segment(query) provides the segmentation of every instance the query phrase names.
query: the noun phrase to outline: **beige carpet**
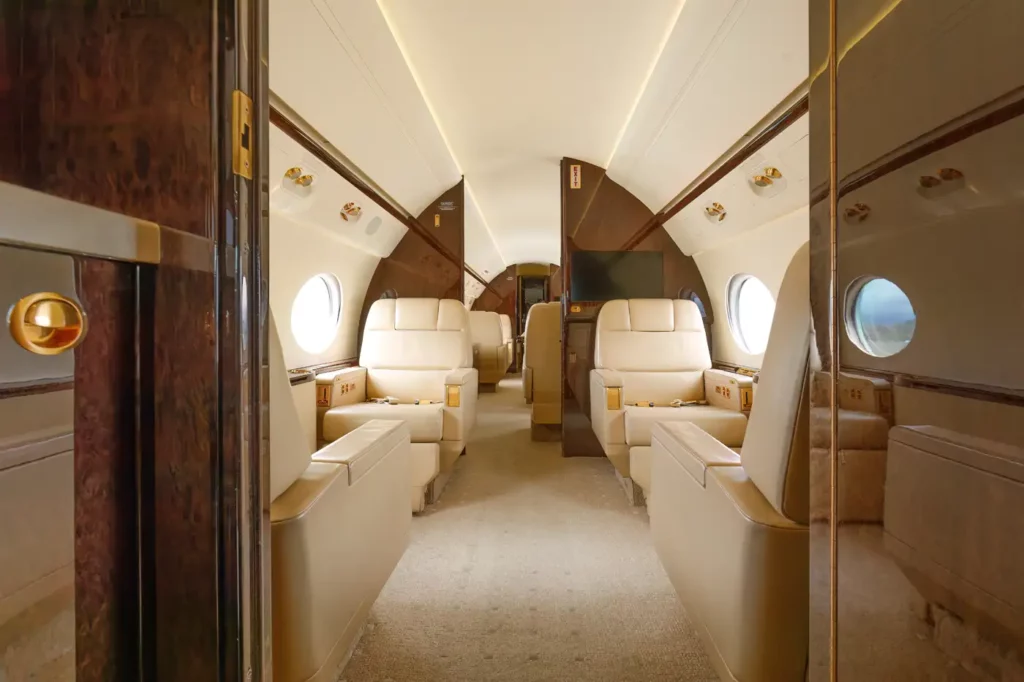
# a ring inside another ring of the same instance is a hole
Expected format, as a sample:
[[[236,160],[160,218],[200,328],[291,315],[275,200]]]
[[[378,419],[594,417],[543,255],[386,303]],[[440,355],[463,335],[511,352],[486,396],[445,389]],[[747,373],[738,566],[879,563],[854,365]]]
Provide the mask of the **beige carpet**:
[[[710,681],[717,679],[652,547],[645,510],[629,507],[606,458],[561,458],[558,443],[533,443],[529,436],[529,409],[523,400],[519,378],[506,378],[494,394],[482,394],[478,422],[468,448],[439,503],[413,522],[412,543],[374,608],[366,632],[340,679],[350,682],[483,682],[497,681],[606,682]]]

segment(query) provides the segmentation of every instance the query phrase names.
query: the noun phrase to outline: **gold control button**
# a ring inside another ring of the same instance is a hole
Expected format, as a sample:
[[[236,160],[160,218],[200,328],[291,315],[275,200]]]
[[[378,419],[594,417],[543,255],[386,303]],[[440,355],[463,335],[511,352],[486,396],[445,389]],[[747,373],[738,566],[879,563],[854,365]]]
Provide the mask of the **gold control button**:
[[[74,348],[83,340],[87,329],[86,317],[79,303],[58,294],[51,292],[41,292],[21,298],[11,309],[8,316],[8,324],[11,335],[22,348],[39,355],[56,355]]]

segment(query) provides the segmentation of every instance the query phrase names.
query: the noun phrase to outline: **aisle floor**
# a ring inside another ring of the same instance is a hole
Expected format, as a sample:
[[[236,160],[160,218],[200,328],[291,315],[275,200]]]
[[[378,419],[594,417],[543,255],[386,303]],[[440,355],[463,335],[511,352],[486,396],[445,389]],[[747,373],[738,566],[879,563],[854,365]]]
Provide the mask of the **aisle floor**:
[[[607,458],[562,458],[559,443],[533,443],[529,431],[530,408],[523,400],[520,378],[511,376],[502,381],[496,393],[480,395],[477,427],[440,501],[413,521],[412,543],[374,607],[367,628],[340,679],[346,682],[555,682],[709,681],[718,680],[652,547],[645,509],[629,507]]]

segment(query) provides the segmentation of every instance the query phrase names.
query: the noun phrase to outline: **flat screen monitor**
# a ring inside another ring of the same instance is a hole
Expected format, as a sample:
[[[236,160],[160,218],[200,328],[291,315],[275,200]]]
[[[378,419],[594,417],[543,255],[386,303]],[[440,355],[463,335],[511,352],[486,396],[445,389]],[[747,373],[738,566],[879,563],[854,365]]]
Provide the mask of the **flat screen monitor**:
[[[663,298],[663,254],[658,251],[576,251],[571,254],[570,279],[571,301],[603,301],[634,298]]]

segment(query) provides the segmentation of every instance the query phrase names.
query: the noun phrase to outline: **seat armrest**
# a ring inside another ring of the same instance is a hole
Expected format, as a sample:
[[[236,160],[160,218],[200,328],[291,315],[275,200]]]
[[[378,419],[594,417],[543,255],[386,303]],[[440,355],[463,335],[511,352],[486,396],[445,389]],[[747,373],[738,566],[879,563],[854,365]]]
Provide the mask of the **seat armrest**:
[[[623,382],[621,374],[613,370],[601,369],[595,369],[591,371],[593,379],[597,381],[599,386],[603,388],[623,388]]]
[[[403,442],[409,443],[411,439],[409,428],[403,420],[379,420],[375,419],[367,422],[351,432],[327,445],[312,455],[313,462],[345,465],[348,470],[348,484],[352,485],[381,459]]]
[[[468,439],[468,434],[475,424],[479,378],[479,371],[474,368],[462,368],[451,371],[447,376],[444,392],[443,441],[463,441]]]
[[[615,446],[624,446],[626,442],[625,435],[625,416],[621,374],[607,370],[593,369],[590,374],[590,408],[592,428],[607,456]]]
[[[684,468],[691,477],[702,487],[706,487],[707,468],[723,466],[739,466],[741,462],[739,455],[693,423],[687,422],[659,422],[652,428],[652,447],[663,449]]]
[[[753,377],[729,371],[717,369],[704,370],[703,380],[706,400],[710,405],[739,412],[748,413],[751,409],[753,401]]]
[[[317,390],[317,406],[321,408],[329,408],[359,403],[366,401],[366,368],[356,366],[319,374],[316,378]]]
[[[449,371],[445,378],[445,382],[446,386],[463,386],[475,380],[477,376],[477,371],[473,368],[460,368]]]

